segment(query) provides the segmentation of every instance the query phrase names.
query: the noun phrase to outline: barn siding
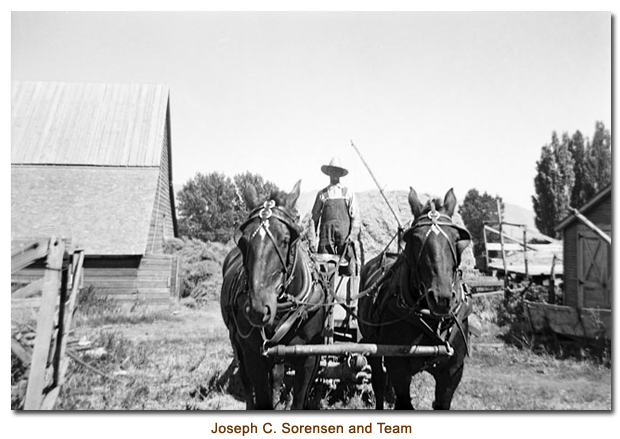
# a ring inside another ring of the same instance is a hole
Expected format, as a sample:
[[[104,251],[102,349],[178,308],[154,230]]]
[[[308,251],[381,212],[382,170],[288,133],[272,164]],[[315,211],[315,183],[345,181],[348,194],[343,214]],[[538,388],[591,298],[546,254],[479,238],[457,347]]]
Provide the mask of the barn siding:
[[[596,205],[591,208],[585,216],[596,225],[600,227],[603,227],[611,224],[612,220],[612,205],[611,194],[603,199]]]
[[[140,257],[99,258],[87,256],[84,261],[83,287],[92,287],[96,289],[98,293],[114,297],[133,295],[138,294],[138,269],[140,262]],[[11,276],[11,281],[21,283],[30,283],[43,277],[45,272],[44,263],[41,261],[37,261],[29,267],[19,271]]]
[[[563,303],[568,306],[577,307],[577,294],[578,296],[577,286],[577,223],[571,223],[573,224],[564,230],[564,263],[564,275],[563,273],[565,287]]]
[[[578,231],[590,230],[587,226],[583,225],[579,220],[575,219],[565,228],[563,233],[564,241],[564,283],[565,287],[563,303],[568,306],[578,307],[578,253],[580,250],[578,247]],[[583,215],[604,231],[611,235],[612,207],[611,192],[597,203],[589,208]]]
[[[169,149],[168,135],[164,135],[164,140],[162,150],[161,165],[159,169],[159,176],[156,196],[154,202],[153,212],[149,228],[148,241],[146,252],[148,254],[162,254],[164,251],[164,244],[165,240],[175,236],[173,221],[172,203],[170,186]],[[164,130],[168,131],[168,122]]]
[[[143,301],[150,304],[166,304],[174,293],[171,277],[176,264],[176,258],[171,255],[153,255],[142,257],[108,258],[86,257],[84,263],[83,288],[91,287],[95,289],[96,294],[123,302]],[[28,284],[42,278],[45,274],[44,261],[37,261],[31,266],[16,273],[11,276],[11,282]]]

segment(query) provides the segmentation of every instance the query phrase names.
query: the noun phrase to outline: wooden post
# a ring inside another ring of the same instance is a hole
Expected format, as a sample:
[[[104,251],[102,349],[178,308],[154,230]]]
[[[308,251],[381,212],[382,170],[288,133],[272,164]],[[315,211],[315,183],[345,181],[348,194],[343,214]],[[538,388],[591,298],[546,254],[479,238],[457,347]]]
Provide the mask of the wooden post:
[[[522,227],[523,231],[523,247],[524,255],[525,275],[526,279],[529,279],[528,263],[527,242],[527,232],[525,226]]]
[[[64,242],[56,237],[51,237],[50,242],[42,291],[42,297],[37,322],[37,329],[24,406],[24,410],[40,410],[43,400],[43,392],[46,381],[46,373],[47,363],[54,327],[55,309],[58,298],[64,250]]]
[[[508,286],[508,278],[507,265],[505,257],[503,233],[502,218],[500,201],[501,200],[497,199],[497,206],[499,225],[500,238],[501,252],[503,264],[504,272],[504,288],[506,289]]]
[[[487,225],[483,223],[483,236],[485,252],[484,257],[485,255],[485,273],[488,269],[489,265],[489,259],[487,247]]]
[[[550,278],[548,295],[548,299],[550,304],[555,304],[556,300],[555,293],[555,270],[556,256],[554,253],[552,260],[552,264],[550,272]]]

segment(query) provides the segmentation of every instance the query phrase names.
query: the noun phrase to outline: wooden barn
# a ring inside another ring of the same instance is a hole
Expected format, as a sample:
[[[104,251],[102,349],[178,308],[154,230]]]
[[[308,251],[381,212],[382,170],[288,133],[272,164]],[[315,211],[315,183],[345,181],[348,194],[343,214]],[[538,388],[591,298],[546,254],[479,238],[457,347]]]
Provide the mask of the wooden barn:
[[[548,324],[554,332],[571,336],[594,338],[604,335],[607,339],[611,338],[612,276],[612,251],[611,246],[612,224],[612,191],[610,185],[600,191],[585,204],[564,219],[556,227],[556,231],[563,233],[564,282],[563,305],[557,306],[528,303],[530,321],[536,330]]]
[[[92,285],[97,291],[122,300],[143,300],[150,303],[167,301],[176,292],[178,264],[173,256],[164,253],[166,239],[178,236],[172,182],[169,90],[166,85],[39,82],[12,82],[11,191],[11,237],[13,242],[41,237],[58,236],[67,240],[72,247],[85,250],[84,286]],[[28,282],[41,276],[42,269],[35,266],[13,275],[13,281]]]

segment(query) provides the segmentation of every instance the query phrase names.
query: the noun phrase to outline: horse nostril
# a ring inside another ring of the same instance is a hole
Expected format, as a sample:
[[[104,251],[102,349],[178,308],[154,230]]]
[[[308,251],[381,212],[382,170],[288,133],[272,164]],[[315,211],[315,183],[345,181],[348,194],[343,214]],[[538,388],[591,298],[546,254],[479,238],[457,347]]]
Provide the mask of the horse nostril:
[[[264,310],[263,323],[268,323],[271,317],[271,311],[270,307],[266,305]]]

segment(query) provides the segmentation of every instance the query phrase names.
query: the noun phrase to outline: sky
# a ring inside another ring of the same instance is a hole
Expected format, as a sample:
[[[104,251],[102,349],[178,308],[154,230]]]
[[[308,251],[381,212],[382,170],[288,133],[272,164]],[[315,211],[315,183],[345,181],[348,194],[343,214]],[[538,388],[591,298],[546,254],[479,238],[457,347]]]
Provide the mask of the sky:
[[[375,183],[350,144],[355,143],[384,190],[406,190],[411,186],[419,192],[443,195],[451,186],[460,200],[472,187],[531,210],[536,162],[542,146],[550,142],[553,131],[571,134],[578,130],[591,138],[597,120],[611,128],[611,16],[609,12],[335,12],[12,12],[11,17],[11,80],[143,83],[164,83],[170,85],[173,179],[176,190],[198,173],[221,172],[229,176],[246,171],[257,172],[287,191],[301,178],[303,191],[315,191],[329,182],[319,168],[337,155],[350,172],[342,181],[356,191],[375,189]]]

